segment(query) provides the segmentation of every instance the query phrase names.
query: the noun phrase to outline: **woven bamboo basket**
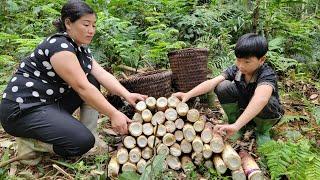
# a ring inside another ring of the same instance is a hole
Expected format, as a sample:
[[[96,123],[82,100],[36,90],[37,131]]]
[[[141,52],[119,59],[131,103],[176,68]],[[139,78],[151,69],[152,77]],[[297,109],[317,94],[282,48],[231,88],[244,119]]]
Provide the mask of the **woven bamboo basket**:
[[[172,72],[169,70],[155,70],[157,71],[153,71],[144,73],[140,73],[132,76],[128,79],[120,80],[120,83],[131,92],[139,93],[143,94],[157,98],[162,96],[167,97],[171,95]]]
[[[173,87],[178,91],[186,92],[190,90],[194,87],[206,80],[207,70],[208,55],[209,53],[208,49],[200,48],[189,48],[170,52],[168,53],[168,57],[170,62],[170,66],[172,71]]]

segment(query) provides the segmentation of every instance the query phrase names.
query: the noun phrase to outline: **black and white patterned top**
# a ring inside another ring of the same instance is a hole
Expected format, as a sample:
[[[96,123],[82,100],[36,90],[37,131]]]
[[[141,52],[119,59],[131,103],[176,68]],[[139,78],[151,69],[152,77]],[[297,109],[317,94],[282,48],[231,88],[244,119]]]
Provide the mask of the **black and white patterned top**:
[[[55,72],[51,64],[50,59],[56,52],[67,51],[74,53],[76,55],[81,66],[86,75],[90,73],[92,66],[92,62],[93,58],[89,48],[82,46],[77,46],[73,39],[68,36],[67,33],[57,33],[43,40],[29,56],[23,59],[16,72],[13,76],[3,93],[3,98],[11,100],[16,102],[25,104],[41,102],[46,103],[52,103],[61,98],[64,94],[68,92],[71,87]],[[68,61],[68,59],[64,59],[64,61]]]

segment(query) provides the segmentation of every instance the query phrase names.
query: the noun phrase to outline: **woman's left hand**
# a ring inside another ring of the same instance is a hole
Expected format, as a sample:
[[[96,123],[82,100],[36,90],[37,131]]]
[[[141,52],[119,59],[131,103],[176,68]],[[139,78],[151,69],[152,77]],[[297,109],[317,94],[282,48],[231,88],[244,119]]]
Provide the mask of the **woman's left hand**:
[[[136,101],[139,100],[139,101],[143,101],[148,97],[147,95],[143,95],[138,93],[130,93],[125,97],[124,97],[128,103],[132,105],[133,106],[137,105],[136,104]]]

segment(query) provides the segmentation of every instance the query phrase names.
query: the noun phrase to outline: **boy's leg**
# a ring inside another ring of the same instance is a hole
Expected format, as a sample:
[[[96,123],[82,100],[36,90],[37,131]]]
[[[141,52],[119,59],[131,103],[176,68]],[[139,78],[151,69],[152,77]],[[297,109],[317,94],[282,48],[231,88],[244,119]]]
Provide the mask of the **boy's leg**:
[[[281,118],[283,114],[283,111],[279,102],[274,96],[272,96],[269,101],[267,105],[264,108],[258,115],[258,116],[253,119],[256,125],[256,129],[257,143],[259,146],[271,140],[270,135],[270,131],[273,126],[277,123],[278,123]]]
[[[228,118],[228,123],[231,124],[235,122],[240,115],[240,109],[238,103],[239,97],[239,93],[237,88],[235,84],[230,81],[226,80],[225,80],[220,83],[219,83],[215,89],[215,92],[223,109],[226,114]],[[233,141],[237,140],[241,135],[242,133],[241,129],[240,131],[230,138]]]

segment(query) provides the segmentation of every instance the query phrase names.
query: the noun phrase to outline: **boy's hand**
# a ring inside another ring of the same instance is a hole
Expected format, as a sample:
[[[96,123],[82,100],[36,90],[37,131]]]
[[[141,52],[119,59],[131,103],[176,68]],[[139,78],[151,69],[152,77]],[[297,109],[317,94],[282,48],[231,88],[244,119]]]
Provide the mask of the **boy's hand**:
[[[185,102],[189,100],[190,98],[187,93],[179,92],[175,93],[171,95],[174,96],[178,98],[183,102]]]
[[[224,124],[222,125],[215,125],[214,130],[214,132],[218,132],[221,136],[222,135],[225,133],[226,133],[225,140],[232,136],[234,134],[241,129],[235,124]]]
[[[130,93],[125,97],[124,97],[128,103],[132,105],[133,106],[137,105],[136,104],[136,101],[139,100],[139,101],[143,101],[148,97],[147,95],[143,95],[138,93]]]

